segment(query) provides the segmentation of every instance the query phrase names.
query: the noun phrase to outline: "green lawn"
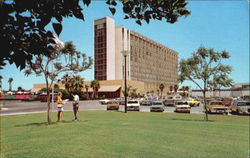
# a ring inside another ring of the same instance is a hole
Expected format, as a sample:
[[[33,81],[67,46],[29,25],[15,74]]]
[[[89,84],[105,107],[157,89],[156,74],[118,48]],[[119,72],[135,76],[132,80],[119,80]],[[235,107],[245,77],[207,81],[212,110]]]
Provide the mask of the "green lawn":
[[[126,114],[119,112],[111,111],[80,111],[80,122],[72,122],[73,112],[65,112],[63,118],[65,122],[58,123],[54,122],[51,126],[46,124],[46,113],[25,115],[7,116],[1,117],[1,158],[72,158],[74,157],[89,158],[168,158],[247,158],[249,146],[249,116],[237,116],[209,115],[210,122],[203,121],[203,115],[195,114],[156,113],[130,112]],[[56,113],[52,113],[54,121],[56,119]]]

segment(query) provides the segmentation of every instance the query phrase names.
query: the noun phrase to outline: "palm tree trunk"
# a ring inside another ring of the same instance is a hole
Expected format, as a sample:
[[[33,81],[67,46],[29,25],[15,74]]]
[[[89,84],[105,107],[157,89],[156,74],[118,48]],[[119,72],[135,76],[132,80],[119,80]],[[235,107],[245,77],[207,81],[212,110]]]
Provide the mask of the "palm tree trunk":
[[[88,101],[89,98],[88,89],[86,89],[86,98]]]
[[[12,91],[12,84],[13,83],[9,82],[9,91]]]

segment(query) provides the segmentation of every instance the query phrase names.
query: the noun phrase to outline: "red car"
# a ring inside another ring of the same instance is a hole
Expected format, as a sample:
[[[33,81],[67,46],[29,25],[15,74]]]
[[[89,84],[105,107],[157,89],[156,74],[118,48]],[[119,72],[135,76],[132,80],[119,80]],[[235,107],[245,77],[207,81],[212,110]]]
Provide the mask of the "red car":
[[[233,99],[229,97],[225,97],[227,98],[222,98],[221,100],[224,105],[229,106],[230,106],[233,101]]]

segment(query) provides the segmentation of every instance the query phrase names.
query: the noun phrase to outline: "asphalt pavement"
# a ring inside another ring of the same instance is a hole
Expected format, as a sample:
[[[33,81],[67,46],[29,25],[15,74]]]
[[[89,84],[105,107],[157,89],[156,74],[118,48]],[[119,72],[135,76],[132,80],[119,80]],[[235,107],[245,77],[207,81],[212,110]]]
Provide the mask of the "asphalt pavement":
[[[21,114],[34,113],[46,112],[47,110],[47,104],[46,102],[34,101],[24,101],[17,100],[13,101],[0,101],[0,105],[1,109],[0,116],[11,115]],[[90,100],[86,101],[80,101],[80,106],[79,110],[106,110],[106,105],[98,104],[100,103],[96,100]],[[191,109],[191,113],[196,113],[200,114],[203,110],[202,105],[198,106],[200,107],[192,107]],[[68,101],[64,106],[64,110],[67,111],[72,111],[72,101]],[[140,112],[150,112],[150,106],[140,106]],[[165,107],[164,113],[165,112],[174,112],[175,107]],[[51,105],[52,111],[56,111],[57,110],[56,105],[56,103],[55,103]],[[120,105],[119,107],[119,111],[124,111],[124,105]]]

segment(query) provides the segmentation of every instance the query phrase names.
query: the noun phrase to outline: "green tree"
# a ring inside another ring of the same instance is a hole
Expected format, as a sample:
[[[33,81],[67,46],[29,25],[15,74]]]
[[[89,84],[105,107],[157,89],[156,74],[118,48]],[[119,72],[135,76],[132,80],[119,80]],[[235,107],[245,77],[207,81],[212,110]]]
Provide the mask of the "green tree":
[[[98,91],[100,87],[100,84],[98,80],[93,80],[92,82],[91,80],[91,85],[90,86],[93,90],[92,98],[95,99],[93,98],[98,98]]]
[[[127,95],[134,98],[138,97],[137,90],[137,88],[133,88],[132,91],[130,90],[131,91],[129,95]]]
[[[69,93],[78,93],[78,94],[82,93],[84,81],[84,79],[79,75],[75,76],[73,76],[70,80],[70,84]]]
[[[85,86],[86,92],[86,98],[88,101],[89,97],[88,91],[89,89],[89,85],[86,84]]]
[[[164,84],[161,83],[159,86],[159,88],[161,92],[161,97],[162,99],[162,94],[165,87]]]
[[[173,88],[172,84],[169,88],[170,93],[172,94]]]
[[[70,83],[71,77],[69,74],[65,74],[61,79],[60,81],[63,85],[64,83],[65,88],[69,94],[70,89],[69,91],[70,87]]]
[[[8,82],[9,84],[9,91],[12,91],[12,86],[13,78],[9,78]]]
[[[178,85],[174,85],[174,91],[176,95],[179,87]]]
[[[20,92],[23,92],[25,90],[20,86],[16,89]]]
[[[54,44],[52,31],[48,29],[47,25],[51,25],[58,36],[59,36],[63,29],[62,23],[65,18],[73,17],[84,20],[83,7],[90,6],[91,0],[81,0],[83,1],[75,0],[31,0],[26,3],[20,0],[0,0],[0,7],[1,18],[0,29],[0,39],[1,43],[0,52],[0,69],[5,65],[7,60],[10,64],[14,63],[21,69],[25,68],[26,62],[39,55],[45,55],[49,53],[51,49],[54,49],[49,45]],[[161,20],[165,20],[170,23],[175,23],[179,17],[187,16],[191,13],[186,8],[187,4],[186,0],[120,0],[125,17],[125,19],[134,19],[140,26],[142,21],[149,23],[151,19]],[[114,6],[118,5],[116,0],[105,0],[112,14],[115,14],[116,10]],[[83,2],[83,5],[79,4]]]
[[[152,90],[150,92],[152,97],[153,95],[154,97],[154,90]]]
[[[187,91],[187,98],[189,95],[189,86],[185,86],[184,89],[186,93]]]
[[[50,90],[52,85],[60,73],[67,72],[73,72],[75,73],[87,70],[87,69],[91,68],[92,63],[92,59],[91,58],[87,58],[86,55],[76,50],[76,49],[72,42],[66,42],[64,46],[63,46],[59,43],[57,43],[53,46],[57,48],[56,49],[52,51],[50,51],[50,53],[46,55],[39,54],[37,55],[35,60],[33,60],[27,61],[27,69],[23,72],[27,75],[31,75],[33,72],[37,75],[43,75],[46,83],[47,97],[47,120],[49,125],[51,123],[50,114],[51,105],[50,104]]]
[[[127,88],[126,92],[127,90],[127,96],[130,97],[131,96],[131,92],[133,88],[131,85],[128,85]],[[123,95],[125,96],[125,90],[122,90]]]
[[[222,64],[220,60],[225,59],[231,58],[230,57],[228,52],[224,50],[225,51],[218,52],[213,49],[208,49],[204,47],[200,47],[197,51],[193,53],[191,57],[187,59],[182,59],[179,64],[180,65],[179,72],[180,70],[179,76],[179,80],[182,82],[186,80],[190,80],[191,81],[195,84],[201,89],[203,93],[205,114],[205,120],[208,120],[208,112],[206,108],[206,91],[207,91],[209,87],[213,87],[216,85],[221,85],[225,87],[227,87],[231,86],[233,81],[227,76],[231,73],[232,69],[230,66]]]

